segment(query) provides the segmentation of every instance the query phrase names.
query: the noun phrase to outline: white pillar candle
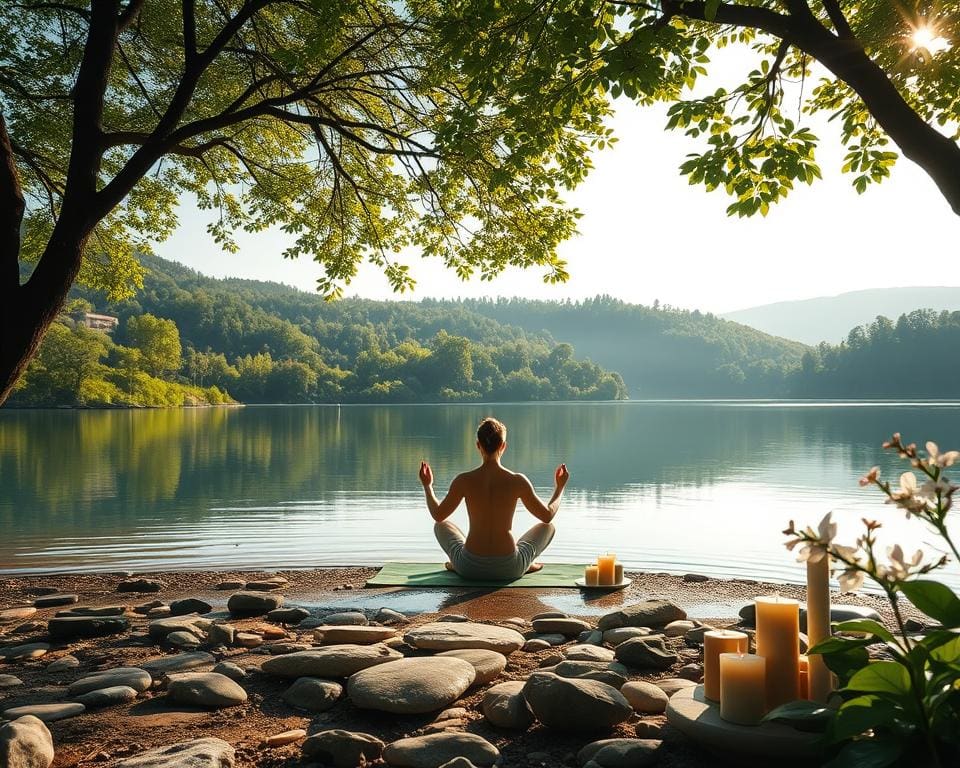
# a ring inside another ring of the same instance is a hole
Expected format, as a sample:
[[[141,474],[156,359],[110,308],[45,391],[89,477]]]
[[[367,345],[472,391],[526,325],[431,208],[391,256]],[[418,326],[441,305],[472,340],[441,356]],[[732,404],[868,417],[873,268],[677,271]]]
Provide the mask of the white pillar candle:
[[[720,683],[720,715],[723,720],[742,725],[758,725],[766,712],[766,660],[761,656],[735,653],[721,653],[719,657]]]
[[[799,601],[774,596],[756,598],[756,637],[757,655],[766,658],[767,707],[771,710],[783,704],[800,698],[799,669]]]
[[[704,632],[704,694],[707,699],[714,701],[720,701],[720,681],[719,656],[723,653],[737,653],[746,654],[749,649],[749,639],[745,633],[731,630],[712,630]]]
[[[807,633],[809,646],[812,647],[831,636],[830,621],[830,598],[829,585],[830,557],[825,555],[822,559],[816,562],[807,561]],[[815,654],[809,657],[808,666],[808,676],[809,698],[813,701],[825,704],[833,688],[833,678],[821,655]]]

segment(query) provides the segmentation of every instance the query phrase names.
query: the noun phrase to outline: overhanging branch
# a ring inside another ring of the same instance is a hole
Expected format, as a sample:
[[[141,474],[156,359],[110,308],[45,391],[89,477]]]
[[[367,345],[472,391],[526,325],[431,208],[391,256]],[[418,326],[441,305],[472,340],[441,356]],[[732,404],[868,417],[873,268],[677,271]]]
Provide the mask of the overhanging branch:
[[[25,211],[25,203],[17,172],[14,155],[4,116],[0,112],[0,296],[7,297],[19,288],[19,256],[22,219]]]

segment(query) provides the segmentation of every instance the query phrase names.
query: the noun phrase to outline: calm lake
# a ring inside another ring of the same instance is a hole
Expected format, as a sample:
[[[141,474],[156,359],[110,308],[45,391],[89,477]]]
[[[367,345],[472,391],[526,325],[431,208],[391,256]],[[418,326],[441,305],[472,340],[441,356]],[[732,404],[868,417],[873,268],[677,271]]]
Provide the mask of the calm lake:
[[[474,429],[481,417],[494,414],[509,425],[507,466],[525,472],[545,498],[550,494],[555,464],[566,461],[572,476],[557,523],[558,533],[546,559],[579,563],[609,549],[629,566],[645,570],[801,581],[805,573],[784,548],[781,531],[790,519],[814,525],[831,509],[841,525],[841,539],[855,539],[863,515],[883,521],[885,540],[916,546],[936,543],[922,525],[884,504],[879,490],[858,488],[857,477],[877,463],[888,478],[901,472],[901,463],[881,452],[880,443],[897,429],[911,440],[935,439],[944,448],[960,448],[960,403],[805,403],[714,401],[481,405],[248,407],[232,409],[122,411],[0,411],[0,573],[227,568],[265,569],[440,559],[416,474],[421,457],[432,462],[441,496],[455,473],[476,464]],[[522,510],[517,517],[517,534],[535,521]],[[960,587],[960,571],[953,565],[946,580]],[[462,509],[453,519],[465,526]]]

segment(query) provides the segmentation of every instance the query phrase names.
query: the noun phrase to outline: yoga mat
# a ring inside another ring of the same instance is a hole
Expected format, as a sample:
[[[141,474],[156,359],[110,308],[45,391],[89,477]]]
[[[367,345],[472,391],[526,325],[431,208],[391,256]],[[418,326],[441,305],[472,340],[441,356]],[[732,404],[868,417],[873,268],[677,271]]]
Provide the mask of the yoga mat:
[[[366,582],[366,586],[445,587],[495,587],[534,588],[559,587],[577,589],[575,579],[583,577],[585,564],[545,563],[541,570],[512,581],[484,580],[480,581],[468,580],[453,572],[445,569],[443,563],[421,563],[387,562],[375,576]]]

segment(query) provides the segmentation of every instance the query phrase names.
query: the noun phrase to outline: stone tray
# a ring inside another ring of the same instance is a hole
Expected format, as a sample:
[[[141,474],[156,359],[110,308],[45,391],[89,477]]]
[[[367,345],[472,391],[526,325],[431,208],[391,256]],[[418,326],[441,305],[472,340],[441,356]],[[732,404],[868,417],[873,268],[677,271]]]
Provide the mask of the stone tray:
[[[616,591],[624,589],[632,583],[632,579],[624,577],[620,583],[609,585],[587,585],[584,577],[575,579],[575,585],[584,590],[611,591]]]
[[[742,726],[722,720],[719,713],[719,704],[705,700],[703,685],[678,690],[670,699],[666,711],[667,719],[671,725],[708,750],[729,756],[736,755],[757,760],[755,764],[771,765],[760,758],[777,758],[780,763],[788,763],[805,758],[808,765],[819,764],[808,759],[822,756],[821,734],[800,731],[783,724],[769,722],[754,726]]]

